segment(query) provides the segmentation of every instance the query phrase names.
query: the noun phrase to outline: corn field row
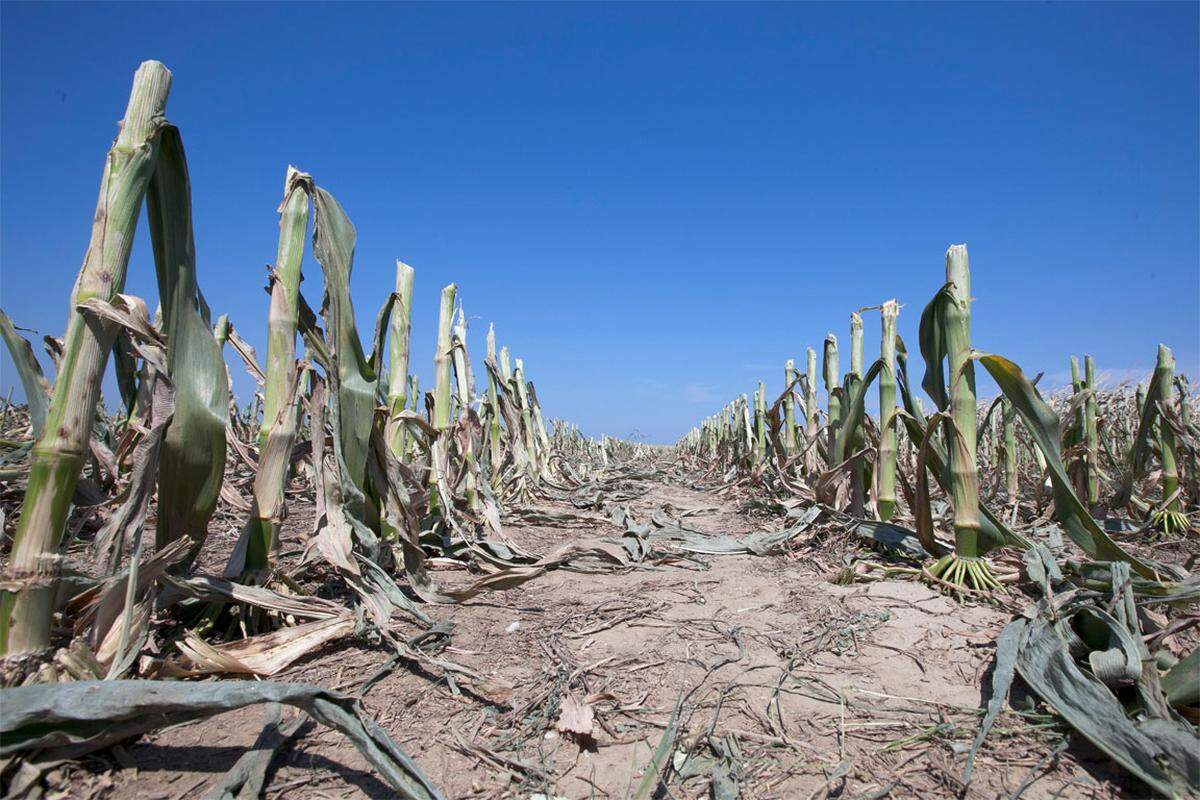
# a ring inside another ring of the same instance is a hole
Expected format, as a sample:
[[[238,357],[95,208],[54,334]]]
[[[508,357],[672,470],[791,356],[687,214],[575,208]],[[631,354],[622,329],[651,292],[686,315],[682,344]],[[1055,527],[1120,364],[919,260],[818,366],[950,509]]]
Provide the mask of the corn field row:
[[[1149,384],[1106,391],[1097,386],[1094,359],[1085,357],[1082,377],[1077,359],[1071,356],[1072,392],[1046,399],[1013,361],[972,349],[970,278],[966,245],[953,245],[946,253],[945,283],[921,314],[919,340],[925,370],[921,386],[937,407],[928,414],[910,383],[907,351],[895,328],[900,306],[893,299],[871,309],[881,316],[879,358],[864,371],[862,312],[850,314],[850,369],[841,377],[837,336],[830,332],[824,342],[821,371],[828,406],[818,408],[816,352],[809,347],[804,375],[789,360],[784,367],[784,391],[768,406],[767,390],[760,380],[752,400],[742,395],[682,437],[676,448],[730,480],[742,475],[861,518],[910,521],[928,553],[947,553],[930,569],[930,575],[975,592],[998,588],[984,556],[996,547],[1028,548],[1031,543],[1014,528],[1041,517],[1049,504],[1068,535],[1089,557],[1125,561],[1146,579],[1172,574],[1171,569],[1127,552],[1108,535],[1108,528],[1135,530],[1150,540],[1194,531],[1193,516],[1200,503],[1200,477],[1196,476],[1200,435],[1187,377],[1176,373],[1172,350],[1160,344]],[[936,541],[930,473],[947,503],[954,543],[951,548]],[[976,393],[975,363],[982,366],[1003,392],[995,401],[981,403]],[[864,409],[872,384],[876,387],[879,409],[877,422]],[[1036,489],[1026,506],[1019,490],[1023,483]]]
[[[1045,397],[1014,362],[972,349],[969,256],[961,244],[947,251],[945,282],[921,314],[919,347],[925,375],[913,387],[895,299],[851,315],[849,370],[841,375],[837,337],[826,337],[820,362],[827,407],[817,404],[817,353],[809,347],[803,374],[788,360],[781,395],[740,396],[668,448],[588,436],[569,422],[547,418],[524,365],[488,331],[483,369],[469,359],[467,318],[454,283],[440,292],[433,386],[423,392],[409,362],[415,269],[399,261],[369,339],[358,331],[349,287],[357,233],[344,208],[313,176],[288,166],[279,208],[278,255],[266,278],[267,350],[262,362],[227,315],[214,317],[200,288],[184,140],[165,115],[172,75],[153,60],[139,67],[118,137],[105,159],[91,237],[71,298],[65,336],[45,341],[56,372],[51,382],[13,321],[0,311],[0,331],[16,365],[28,402],[1,411],[0,471],[17,516],[0,587],[0,648],[5,715],[0,725],[0,775],[12,796],[32,796],[46,769],[156,728],[257,703],[287,703],[345,734],[398,796],[425,799],[443,796],[355,699],[330,689],[266,680],[330,643],[356,636],[383,643],[397,660],[487,697],[490,678],[449,658],[450,627],[433,616],[437,607],[520,586],[551,571],[622,572],[692,554],[779,555],[821,518],[858,532],[871,555],[853,558],[844,579],[914,578],[970,603],[1025,591],[1032,605],[1000,634],[993,692],[963,782],[1017,675],[1084,736],[1159,794],[1183,797],[1200,791],[1200,648],[1180,656],[1164,645],[1175,635],[1195,635],[1200,582],[1156,549],[1195,537],[1200,488],[1200,433],[1191,389],[1164,345],[1148,386],[1102,390],[1090,356],[1067,393]],[[693,529],[664,513],[641,525],[621,503],[636,495],[634,477],[683,482],[772,506],[786,526],[738,540]],[[548,553],[530,552],[505,533],[504,517],[537,517],[536,502],[550,499],[607,512],[621,536],[564,541]],[[160,308],[123,292],[142,206],[152,239]],[[235,354],[258,388],[244,406],[234,398],[225,354]],[[320,265],[323,293],[316,309],[300,290],[305,253]],[[864,366],[864,312],[880,317],[879,359]],[[658,754],[635,797],[650,797],[670,771]],[[120,392],[119,408],[107,412],[99,394],[111,359]],[[300,507],[314,509],[298,550],[283,552]],[[237,537],[221,550],[211,541],[216,519],[236,519]],[[999,385],[1002,397],[981,403],[976,391],[977,365]],[[471,570],[469,581],[450,584],[434,577],[448,562]],[[866,412],[874,388],[880,412]]]
[[[1187,376],[1176,373],[1172,349],[1160,344],[1148,382],[1104,391],[1098,384],[1094,359],[1070,357],[1072,390],[1045,397],[1015,362],[972,348],[969,260],[966,245],[953,245],[945,253],[945,280],[920,317],[919,349],[925,370],[919,386],[936,406],[927,412],[910,381],[909,353],[897,333],[898,304],[894,299],[850,315],[850,368],[841,376],[837,335],[829,333],[823,344],[820,379],[826,392],[826,407],[818,407],[816,352],[808,347],[803,375],[787,360],[782,391],[772,402],[761,380],[751,398],[741,395],[687,433],[675,446],[683,461],[727,486],[746,486],[789,507],[817,506],[829,510],[883,550],[905,543],[914,563],[881,565],[864,558],[847,571],[850,579],[911,574],[956,595],[981,599],[1015,585],[1032,585],[1045,595],[1002,633],[993,685],[1007,688],[1015,671],[1082,734],[1165,796],[1194,796],[1199,786],[1200,647],[1182,655],[1158,646],[1169,632],[1195,623],[1190,611],[1173,620],[1134,608],[1195,608],[1200,582],[1179,564],[1157,557],[1174,543],[1195,542],[1200,505],[1200,422]],[[880,314],[879,358],[864,370],[863,311]],[[982,402],[975,387],[978,364],[1001,390],[999,398]],[[875,419],[865,409],[873,383],[879,409]],[[985,721],[976,749],[992,723]]]

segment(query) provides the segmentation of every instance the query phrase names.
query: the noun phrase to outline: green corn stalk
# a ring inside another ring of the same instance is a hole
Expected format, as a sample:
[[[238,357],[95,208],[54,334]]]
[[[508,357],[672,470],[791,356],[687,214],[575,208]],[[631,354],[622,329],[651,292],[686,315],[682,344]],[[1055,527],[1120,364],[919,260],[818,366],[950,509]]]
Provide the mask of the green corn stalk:
[[[1099,503],[1099,441],[1097,419],[1098,401],[1094,358],[1085,354],[1085,388],[1089,393],[1084,406],[1084,438],[1086,449],[1087,479],[1087,503],[1090,509],[1095,509]]]
[[[443,430],[449,427],[451,422],[452,381],[452,333],[456,292],[456,284],[450,284],[443,288],[441,295],[435,364],[434,413],[433,426],[439,430]]]
[[[453,363],[456,382],[457,399],[460,416],[465,416],[470,408],[473,395],[473,383],[466,343],[467,329],[465,317],[460,306],[457,322],[453,328],[452,339]]]
[[[731,446],[734,444],[734,428],[733,407],[733,403],[727,403],[719,416],[721,431],[720,435],[723,442]]]
[[[40,439],[50,404],[51,388],[46,378],[29,342],[19,334],[10,319],[4,312],[0,310],[0,338],[4,339],[24,390],[31,426],[31,431],[35,439]]]
[[[828,397],[828,423],[827,466],[831,468],[837,465],[832,462],[837,433],[840,427],[840,397],[837,391],[839,384],[838,342],[835,334],[829,333],[824,341],[823,360],[823,370],[824,384]]]
[[[765,396],[765,385],[760,380],[754,395],[754,403],[755,409],[754,413],[755,427],[754,433],[755,459],[760,464],[766,460],[767,435],[766,430],[767,426]]]
[[[1007,495],[1010,503],[1016,503],[1018,491],[1018,456],[1015,431],[1016,413],[1007,397],[1001,399],[1001,422],[1004,447],[1004,459],[1003,466],[1005,478]]]
[[[537,435],[547,459],[551,451],[550,446],[550,442],[547,432],[545,422],[537,395],[536,388],[533,382],[529,381],[527,384],[527,389]]]
[[[1070,369],[1073,395],[1078,396],[1083,392],[1084,388],[1078,360],[1075,356],[1070,356]],[[1075,419],[1072,440],[1067,444],[1074,445],[1081,441],[1084,427],[1084,413],[1082,405],[1078,405],[1075,412]]]
[[[946,286],[940,293],[940,326],[949,372],[949,398],[950,424],[947,451],[955,536],[955,553],[944,557],[931,570],[933,575],[955,585],[964,585],[978,590],[1000,588],[982,558],[984,550],[980,532],[978,481],[976,464],[977,406],[974,371],[970,342],[970,281],[967,249],[965,245],[952,245],[946,253]]]
[[[747,396],[743,393],[738,399],[739,444],[743,449],[744,458],[748,461],[751,457],[754,447],[753,425],[751,420],[750,405]]]
[[[880,438],[877,473],[876,506],[880,520],[887,521],[892,518],[896,504],[895,490],[897,465],[896,407],[896,375],[895,371],[897,322],[899,307],[894,299],[884,303],[881,309],[881,356],[882,366],[879,377],[880,429]]]
[[[397,259],[395,286],[397,302],[390,321],[389,342],[389,378],[387,402],[388,416],[385,434],[389,449],[399,459],[403,460],[407,446],[407,435],[406,428],[399,416],[407,408],[409,377],[408,373],[410,345],[411,317],[414,280],[414,269]]]
[[[1038,466],[1039,487],[1043,486],[1048,465],[1045,455],[1039,445],[1035,441],[1030,445],[1030,449]]]
[[[207,535],[207,526],[217,504],[225,470],[226,438],[230,395],[227,370],[197,285],[189,176],[181,137],[174,126],[164,125],[154,172],[146,194],[147,213],[162,308],[163,327],[168,343],[167,366],[175,391],[175,410],[163,439],[159,454],[157,540],[159,549],[186,535],[193,542],[189,560],[197,555]]]
[[[793,384],[796,378],[796,372],[793,359],[788,359],[785,364],[785,384],[786,394],[784,400],[784,411],[785,415],[784,430],[784,449],[790,457],[796,450],[796,427],[794,389]]]
[[[1177,375],[1175,380],[1179,395],[1179,409],[1181,422],[1185,429],[1195,430],[1192,419],[1192,392],[1186,375]],[[1191,496],[1193,504],[1197,502],[1198,490],[1200,486],[1200,477],[1197,473],[1197,460],[1195,448],[1189,448],[1187,454],[1186,479],[1185,483]]]
[[[299,312],[299,289],[303,256],[309,217],[311,177],[289,166],[286,176],[283,198],[278,209],[280,215],[277,259],[271,283],[268,319],[268,340],[262,426],[259,433],[260,470],[254,481],[255,506],[243,531],[245,562],[242,568],[247,571],[262,570],[269,566],[278,542],[278,532],[286,512],[285,506],[286,466],[263,464],[268,450],[289,461],[297,424],[293,401],[298,390],[295,385],[296,373],[295,342]],[[271,445],[271,438],[281,436],[282,440]]]
[[[909,385],[906,350],[902,339],[897,336],[896,371],[900,402],[905,412],[898,420],[898,424],[903,424],[914,453],[913,467],[916,486],[913,514],[919,519],[929,513],[927,497],[923,503],[921,485],[928,482],[924,470],[928,471],[947,495],[951,492],[946,449],[934,432],[940,427],[949,407],[944,369],[945,351],[941,341],[940,307],[944,304],[947,293],[943,288],[926,307],[921,316],[919,334],[921,353],[925,360],[926,373],[921,385],[936,404],[938,416],[934,421],[926,414],[920,399]],[[1030,545],[1029,541],[1007,527],[982,503],[979,508],[984,549],[1010,545],[1026,550]],[[918,521],[918,535],[929,534],[921,542],[928,552],[941,555],[940,548],[933,538],[931,526],[924,530]],[[927,420],[923,426],[918,420]]]
[[[77,306],[92,297],[111,302],[123,289],[138,217],[156,161],[160,121],[164,113],[172,75],[160,62],[146,61],[137,70],[124,120],[105,162],[89,245],[72,293],[68,323],[54,391],[41,435],[33,448],[31,469],[5,578],[8,588],[0,597],[0,656],[31,652],[48,647],[60,566],[57,552],[71,506],[72,497],[89,450],[89,441],[104,370],[119,328],[113,323],[86,318]]]
[[[1154,523],[1165,534],[1180,533],[1187,530],[1188,522],[1181,510],[1181,505],[1178,495],[1169,500],[1179,489],[1176,449],[1176,434],[1168,421],[1160,411],[1158,415],[1158,442],[1160,452],[1164,506],[1155,514]],[[1154,397],[1148,398],[1148,402],[1154,402],[1164,411],[1170,409],[1175,359],[1167,346],[1159,344],[1154,380],[1156,392]]]
[[[863,336],[863,324],[859,312],[851,312],[851,367],[844,380],[844,401],[853,396],[862,378]],[[860,518],[864,515],[865,495],[864,463],[860,460],[853,467],[850,474],[851,502],[851,514]],[[861,441],[861,435],[857,425],[849,433],[849,441],[856,450]],[[845,416],[847,410],[843,407],[841,414]]]
[[[812,476],[816,473],[818,466],[818,454],[815,442],[818,430],[818,419],[816,354],[813,348],[809,347],[806,351],[807,360],[806,365],[805,398],[805,432],[807,447],[805,455],[805,469],[808,475]]]
[[[501,465],[501,427],[499,402],[495,379],[489,369],[488,374],[488,397],[487,401],[488,413],[489,457],[490,455],[493,477],[497,476]],[[494,326],[490,324],[487,336],[487,356],[488,362],[494,360],[496,356],[496,343],[494,331]]]
[[[456,285],[452,283],[444,287],[441,293],[438,322],[438,333],[434,359],[435,371],[435,383],[433,397],[433,426],[439,432],[447,430],[451,425],[452,399],[452,330],[456,297]],[[440,477],[436,463],[431,459],[428,479],[430,492],[429,510],[435,515],[439,513],[438,494],[438,482]]]
[[[420,405],[420,387],[419,376],[415,375],[410,376],[409,385],[409,410],[415,413],[419,411]]]
[[[863,343],[863,324],[861,316],[858,312],[852,312],[850,324],[851,336],[851,362],[850,373],[858,377],[862,377]]]
[[[456,380],[458,404],[460,418],[466,418],[471,410],[473,391],[473,385],[467,349],[467,327],[464,313],[460,308],[457,323],[454,327],[452,337],[453,362]],[[477,464],[472,448],[474,439],[468,439],[468,443],[462,455],[468,465],[465,489],[468,506],[475,510],[477,503]]]
[[[512,378],[517,388],[525,446],[529,454],[531,477],[540,476],[542,463],[538,438],[533,427],[533,421],[527,386],[524,375],[524,367],[522,359],[518,358],[514,360],[515,367]]]
[[[507,346],[503,346],[500,351],[500,359],[501,373],[505,383],[511,382],[512,378],[512,370],[510,362],[510,355]]]
[[[1073,447],[1083,442],[1085,424],[1084,415],[1084,404],[1078,400],[1084,389],[1078,361],[1075,356],[1070,356],[1070,367],[1072,390],[1076,403],[1073,422],[1069,429],[1064,443],[1066,447]],[[1080,497],[1084,496],[1087,466],[1083,457],[1076,456],[1072,464],[1071,473],[1076,485],[1076,494]]]

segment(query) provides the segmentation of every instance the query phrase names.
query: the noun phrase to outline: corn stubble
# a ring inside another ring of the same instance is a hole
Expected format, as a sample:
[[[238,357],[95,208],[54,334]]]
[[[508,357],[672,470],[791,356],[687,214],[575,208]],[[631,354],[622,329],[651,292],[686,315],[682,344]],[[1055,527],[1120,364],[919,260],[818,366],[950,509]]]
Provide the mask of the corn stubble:
[[[1046,395],[1010,360],[973,349],[971,280],[966,245],[949,247],[939,285],[919,318],[919,348],[925,371],[919,386],[935,407],[927,414],[911,380],[897,299],[850,313],[849,370],[841,375],[837,334],[826,335],[821,351],[822,411],[816,349],[806,348],[802,371],[788,358],[778,398],[761,380],[667,448],[585,435],[571,423],[547,417],[525,366],[488,328],[483,371],[471,369],[467,318],[454,282],[439,293],[432,388],[424,396],[410,359],[417,270],[398,259],[369,341],[358,332],[350,289],[357,232],[341,204],[308,173],[286,168],[275,263],[268,273],[264,367],[224,314],[214,324],[198,282],[189,180],[181,133],[164,118],[171,74],[155,61],[137,71],[121,130],[105,161],[92,236],[75,285],[52,387],[11,319],[0,312],[0,331],[25,389],[31,438],[27,486],[0,597],[0,645],[7,683],[40,684],[104,678],[88,691],[118,719],[136,719],[142,683],[121,677],[178,678],[235,674],[269,678],[321,646],[365,632],[401,660],[486,696],[498,689],[488,677],[419,647],[392,625],[402,615],[436,638],[448,635],[427,609],[521,586],[553,569],[585,564],[585,571],[637,569],[657,543],[627,517],[624,538],[570,542],[545,555],[526,552],[505,535],[502,513],[543,499],[568,500],[583,508],[618,499],[626,470],[683,473],[713,489],[749,491],[812,521],[820,513],[878,544],[903,542],[908,562],[887,573],[912,575],[954,594],[986,597],[1023,578],[1011,565],[1018,557],[1044,597],[1063,587],[1058,563],[1033,529],[1051,520],[1086,557],[1066,566],[1080,585],[1122,603],[1193,600],[1186,574],[1110,537],[1109,521],[1135,520],[1141,527],[1125,543],[1195,535],[1200,437],[1190,387],[1164,344],[1148,384],[1104,391],[1093,358],[1071,359],[1073,395]],[[345,731],[401,797],[435,798],[439,793],[352,699],[315,688],[266,684],[172,690],[154,713],[174,714],[191,702],[213,713],[253,702],[288,702]],[[69,598],[59,551],[77,491],[109,491],[115,509],[96,538],[96,579]],[[142,203],[151,233],[162,314],[153,320],[144,301],[123,292]],[[239,514],[240,534],[220,578],[195,572],[220,497]],[[294,496],[312,497],[316,511],[299,571],[281,568],[280,537]],[[1163,696],[1174,704],[1196,704],[1192,684],[1200,661],[1193,654],[1163,668]],[[238,354],[261,388],[244,408],[233,399],[222,352]],[[53,698],[37,689],[19,697],[23,729],[4,741],[41,742],[32,722]],[[1156,789],[1174,782],[1098,735],[1095,742]],[[111,417],[101,407],[99,385],[112,352],[124,410]],[[296,579],[315,564],[342,589],[336,602],[308,591]],[[430,557],[478,568],[466,584],[440,584],[429,567]],[[320,266],[321,302],[315,311],[300,289],[306,249]],[[879,360],[864,365],[864,315],[880,315]],[[112,742],[73,717],[62,724],[98,747]],[[976,365],[1000,388],[995,402],[977,397]],[[698,553],[764,553],[751,544],[723,541]],[[153,547],[141,540],[151,507],[157,519]],[[657,757],[645,791],[658,787],[665,757]],[[154,626],[156,618],[180,623],[169,632]],[[1022,647],[1045,631],[1021,632]],[[1062,713],[1080,729],[1067,698]]]
[[[1014,527],[1019,518],[1052,514],[1064,531],[1089,557],[1125,561],[1143,578],[1163,577],[1162,570],[1118,544],[1104,529],[1103,518],[1124,513],[1141,519],[1147,537],[1194,535],[1193,510],[1197,502],[1195,467],[1198,441],[1189,383],[1175,379],[1170,349],[1162,345],[1150,384],[1104,391],[1098,384],[1095,359],[1087,355],[1082,370],[1072,357],[1073,395],[1044,397],[1015,363],[972,349],[970,271],[966,245],[955,245],[946,250],[944,282],[920,316],[919,344],[926,371],[920,385],[936,407],[927,415],[908,380],[907,350],[896,329],[901,306],[894,300],[850,314],[850,369],[843,380],[839,373],[838,337],[829,332],[823,346],[822,375],[827,404],[822,425],[816,389],[816,353],[807,347],[807,371],[798,381],[800,400],[794,398],[794,361],[786,361],[780,441],[763,445],[758,436],[742,437],[744,399],[735,400],[680,440],[676,447],[699,468],[728,478],[742,473],[793,492],[800,486],[815,499],[854,518],[915,525],[912,534],[935,559],[918,571],[939,588],[970,594],[1004,591],[988,555],[997,548],[1029,549],[1033,542]],[[880,312],[880,359],[864,371],[862,312]],[[936,539],[935,505],[939,493],[948,503],[952,548]],[[1001,391],[996,401],[981,401],[976,392],[975,364],[982,365]],[[878,380],[878,423],[862,410],[867,386]],[[1187,441],[1184,477],[1177,454],[1182,436]],[[1007,521],[992,509],[997,502],[1007,506]],[[771,401],[755,392],[755,410]],[[1030,486],[1035,491],[1031,502],[1022,491]],[[1149,479],[1158,475],[1158,492]],[[804,458],[791,457],[801,447]]]

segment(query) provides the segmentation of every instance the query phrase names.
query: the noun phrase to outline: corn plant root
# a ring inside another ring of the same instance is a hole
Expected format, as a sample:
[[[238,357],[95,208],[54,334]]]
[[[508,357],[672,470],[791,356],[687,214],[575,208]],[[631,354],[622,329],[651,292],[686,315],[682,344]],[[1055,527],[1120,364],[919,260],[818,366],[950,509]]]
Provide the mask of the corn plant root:
[[[932,566],[925,570],[925,574],[939,586],[954,591],[965,591],[977,594],[984,594],[995,591],[1004,591],[1002,584],[994,577],[987,561],[981,558],[969,558],[948,554],[940,559]]]
[[[1171,508],[1159,509],[1152,515],[1150,527],[1165,537],[1186,534],[1193,530],[1188,516],[1182,512]]]

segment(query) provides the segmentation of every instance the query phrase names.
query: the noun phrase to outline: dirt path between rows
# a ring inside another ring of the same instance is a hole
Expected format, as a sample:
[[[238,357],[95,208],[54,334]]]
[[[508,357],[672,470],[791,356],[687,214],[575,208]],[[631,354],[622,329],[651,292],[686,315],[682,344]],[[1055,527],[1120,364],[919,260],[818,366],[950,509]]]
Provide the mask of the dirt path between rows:
[[[828,581],[841,555],[826,544],[821,558],[803,547],[769,557],[717,556],[602,575],[556,570],[522,587],[431,612],[455,624],[451,646],[442,655],[513,687],[503,703],[451,690],[442,679],[401,665],[364,694],[365,706],[447,797],[625,798],[633,796],[681,697],[677,745],[668,756],[677,773],[659,797],[747,797],[760,798],[960,796],[965,751],[975,735],[996,633],[1011,616],[997,608],[956,603],[915,582],[889,581],[839,586]],[[249,709],[150,735],[114,755],[92,761],[90,775],[72,785],[82,796],[199,799],[256,738],[262,726],[262,709]],[[1054,756],[1063,731],[1043,717],[1005,712],[978,759],[967,797],[1111,796],[1117,791],[1099,756],[1077,744]],[[393,797],[341,734],[306,723],[292,747],[279,754],[265,797]],[[749,520],[731,499],[673,484],[642,482],[648,493],[627,504],[640,521],[664,504],[688,512],[688,523],[707,532],[741,535],[783,523]],[[386,648],[360,640],[344,642],[292,667],[276,680],[315,683],[353,693],[390,657]],[[536,510],[579,515],[569,523],[547,527],[506,521],[512,540],[538,553],[573,539],[620,535],[603,514],[555,503]],[[595,715],[590,740],[556,730],[564,706],[586,706]],[[439,581],[466,580],[462,572],[438,572]]]

